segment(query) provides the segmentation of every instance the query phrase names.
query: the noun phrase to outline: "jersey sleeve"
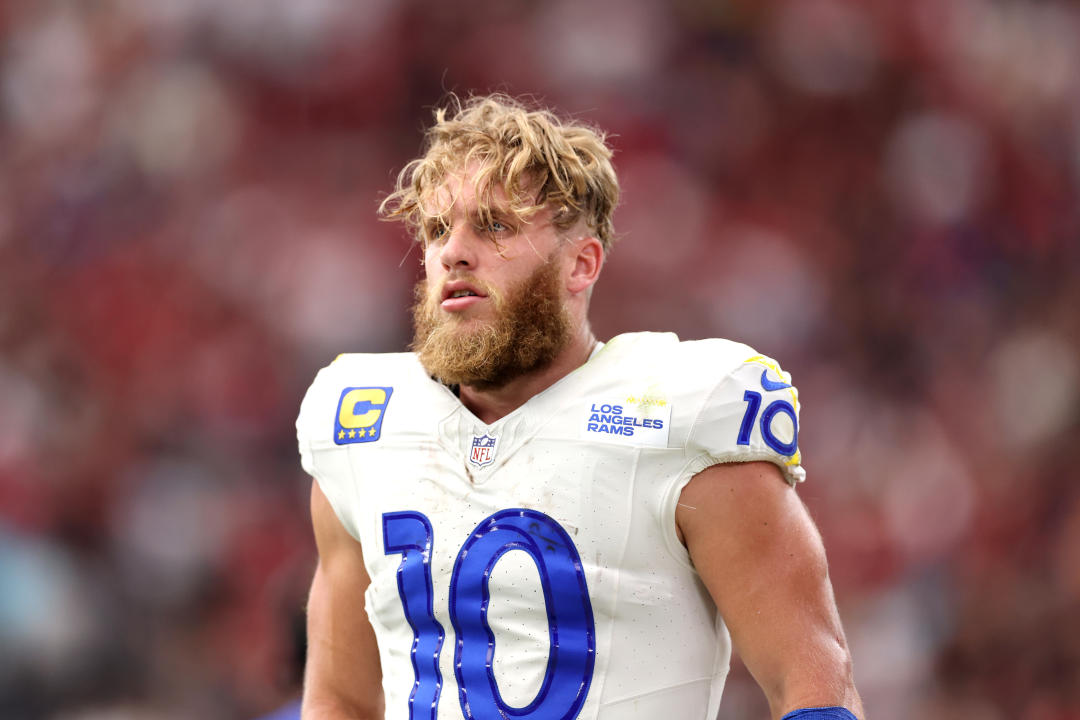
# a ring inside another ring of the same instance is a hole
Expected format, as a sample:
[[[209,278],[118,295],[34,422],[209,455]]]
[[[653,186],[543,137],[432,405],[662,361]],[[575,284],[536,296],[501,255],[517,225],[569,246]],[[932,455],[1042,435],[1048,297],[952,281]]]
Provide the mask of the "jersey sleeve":
[[[806,479],[798,444],[800,406],[797,391],[790,376],[771,358],[749,352],[745,359],[724,375],[707,396],[690,430],[687,448],[706,454],[714,463],[764,461],[772,462],[780,468],[788,482],[793,485]]]
[[[336,369],[334,362],[318,373],[302,401],[296,424],[298,446],[302,468],[317,482],[345,529],[355,538],[360,539],[353,508],[357,505],[354,501],[355,487],[347,447],[333,443],[334,423],[341,387],[341,382],[335,382]]]

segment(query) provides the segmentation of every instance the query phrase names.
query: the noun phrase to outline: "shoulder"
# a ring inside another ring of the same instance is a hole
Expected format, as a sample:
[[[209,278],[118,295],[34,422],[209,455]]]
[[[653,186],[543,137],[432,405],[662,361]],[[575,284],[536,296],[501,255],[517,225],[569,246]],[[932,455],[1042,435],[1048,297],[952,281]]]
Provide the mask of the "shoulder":
[[[313,388],[321,381],[362,376],[377,373],[399,377],[419,376],[426,377],[414,353],[346,353],[338,355],[331,363],[318,371]]]
[[[427,376],[413,353],[389,353],[385,354],[343,354],[318,372],[305,394],[296,423],[300,442],[321,440],[328,443],[344,430],[346,434],[357,417],[370,419],[382,413],[396,390],[433,382]]]
[[[717,338],[683,341],[674,333],[641,332],[619,335],[607,342],[597,357],[628,373],[649,375],[665,380],[664,384],[676,388],[687,384],[699,391],[705,386],[711,386],[717,379],[730,373],[748,359],[759,355],[750,346],[730,340]]]
[[[395,383],[417,382],[427,379],[414,354],[410,353],[365,354],[351,353],[337,356],[331,363],[318,371],[305,396],[304,403],[318,402],[332,397],[336,401],[338,396],[348,388],[391,386]]]
[[[790,374],[783,370],[776,360],[743,343],[718,338],[684,341],[670,333],[636,333],[616,337],[603,348],[600,354],[610,353],[608,360],[621,373],[628,373],[647,387],[662,389],[663,400],[672,406],[672,421],[678,437],[689,451],[705,454],[711,463],[765,461],[777,464],[791,483],[805,479],[798,443],[799,396]]]

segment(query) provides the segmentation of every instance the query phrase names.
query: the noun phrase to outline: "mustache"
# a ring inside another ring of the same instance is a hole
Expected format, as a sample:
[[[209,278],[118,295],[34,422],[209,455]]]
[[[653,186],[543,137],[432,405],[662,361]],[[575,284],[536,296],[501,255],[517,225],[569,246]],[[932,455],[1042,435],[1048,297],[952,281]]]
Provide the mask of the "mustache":
[[[428,303],[436,306],[441,302],[444,289],[446,285],[452,282],[463,282],[468,284],[486,295],[497,303],[501,300],[501,293],[493,286],[469,272],[449,274],[440,281],[434,283],[426,277],[417,289],[421,289]]]

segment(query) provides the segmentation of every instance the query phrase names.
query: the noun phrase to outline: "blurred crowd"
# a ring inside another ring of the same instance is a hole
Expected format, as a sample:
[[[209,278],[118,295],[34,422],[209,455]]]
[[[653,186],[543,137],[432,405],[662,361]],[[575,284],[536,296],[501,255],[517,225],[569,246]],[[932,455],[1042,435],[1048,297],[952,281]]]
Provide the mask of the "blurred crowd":
[[[408,308],[419,259],[400,228],[376,221],[375,208],[419,145],[433,108],[447,93],[498,90],[527,95],[609,131],[623,188],[616,246],[593,301],[594,327],[602,338],[630,330],[670,330],[684,338],[730,336],[779,359],[802,391],[802,450],[810,478],[799,490],[822,530],[867,712],[874,718],[1080,719],[1080,475],[1073,463],[1080,426],[1080,5],[1062,0],[793,0],[766,3],[693,0],[406,1],[8,0],[0,5],[0,718],[255,718],[296,696],[302,650],[302,606],[315,561],[306,501],[310,484],[298,465],[293,425],[300,398],[317,370],[343,351],[399,351],[410,341]],[[738,666],[728,687],[720,718],[767,717],[760,691]]]

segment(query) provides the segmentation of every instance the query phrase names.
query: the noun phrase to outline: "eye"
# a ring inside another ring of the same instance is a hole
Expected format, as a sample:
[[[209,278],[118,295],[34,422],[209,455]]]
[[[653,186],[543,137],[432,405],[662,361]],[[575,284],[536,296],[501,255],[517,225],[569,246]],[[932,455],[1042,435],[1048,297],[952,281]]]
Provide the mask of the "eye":
[[[491,218],[486,225],[478,226],[478,229],[491,235],[505,235],[515,233],[515,226],[512,221],[503,216],[497,216]]]
[[[435,219],[425,224],[424,231],[426,243],[430,243],[438,240],[448,233],[449,227],[445,222]]]

